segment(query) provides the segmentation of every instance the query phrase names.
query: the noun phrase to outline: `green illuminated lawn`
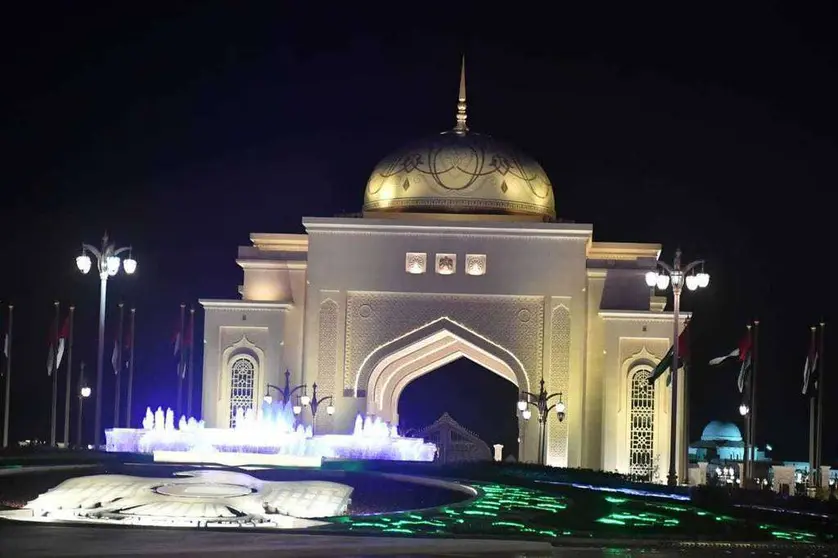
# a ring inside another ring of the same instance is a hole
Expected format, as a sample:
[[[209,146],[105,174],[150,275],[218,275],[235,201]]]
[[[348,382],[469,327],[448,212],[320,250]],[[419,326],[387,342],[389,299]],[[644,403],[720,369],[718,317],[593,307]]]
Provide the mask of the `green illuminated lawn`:
[[[685,503],[635,497],[617,497],[599,492],[573,488],[559,489],[546,489],[473,482],[472,486],[481,490],[483,494],[471,502],[419,511],[377,515],[333,518],[333,524],[319,529],[342,532],[350,531],[362,534],[379,534],[437,536],[461,535],[553,539],[562,537],[638,539],[700,539],[704,540],[764,542],[791,541],[802,543],[822,542],[814,534],[750,522],[707,512]]]

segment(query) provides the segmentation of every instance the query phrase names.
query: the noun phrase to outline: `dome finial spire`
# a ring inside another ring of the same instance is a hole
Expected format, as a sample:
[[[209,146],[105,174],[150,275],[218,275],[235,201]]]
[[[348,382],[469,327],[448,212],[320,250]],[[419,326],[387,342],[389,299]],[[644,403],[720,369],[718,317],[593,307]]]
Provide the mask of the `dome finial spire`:
[[[467,118],[466,109],[466,93],[465,70],[465,58],[463,54],[461,65],[461,69],[456,119],[455,133],[462,135],[469,131],[466,123]]]

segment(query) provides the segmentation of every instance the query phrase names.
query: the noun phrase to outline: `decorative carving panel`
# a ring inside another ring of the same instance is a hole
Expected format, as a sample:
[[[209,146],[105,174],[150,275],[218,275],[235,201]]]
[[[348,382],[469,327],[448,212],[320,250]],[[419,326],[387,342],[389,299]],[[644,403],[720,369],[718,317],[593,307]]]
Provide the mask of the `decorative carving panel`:
[[[532,386],[537,379],[542,358],[543,338],[543,296],[504,296],[354,292],[347,295],[344,373],[344,390],[354,389],[357,374],[366,357],[379,347],[435,320],[445,317],[505,348],[519,359],[526,370]],[[359,385],[365,385],[366,378],[362,378]]]
[[[412,274],[421,274],[425,273],[427,264],[427,253],[411,252],[407,252],[405,259],[405,272]]]
[[[236,416],[238,411],[245,412],[254,409],[255,369],[255,365],[251,359],[243,356],[235,358],[230,366],[230,388],[229,427],[232,428],[236,426]]]
[[[321,302],[319,313],[318,369],[317,379],[318,389],[318,394],[322,396],[331,395],[336,395],[335,390],[336,378],[338,373],[337,364],[339,306],[334,300],[328,299]],[[323,412],[319,417],[318,423],[327,419],[327,415]]]
[[[654,466],[653,460],[654,438],[655,394],[654,384],[648,383],[651,371],[647,368],[638,368],[630,375],[629,392],[629,473],[634,480],[649,482],[653,482]]]
[[[467,274],[474,276],[484,275],[486,272],[486,254],[467,254],[466,257],[465,269]]]
[[[571,325],[571,316],[570,309],[564,303],[553,308],[551,318],[551,356],[547,386],[550,393],[562,392],[563,400],[568,407],[568,413],[580,412],[571,408],[573,401],[568,401],[570,370]],[[566,466],[568,457],[568,423],[551,420],[547,445],[547,453],[548,463],[560,466]]]

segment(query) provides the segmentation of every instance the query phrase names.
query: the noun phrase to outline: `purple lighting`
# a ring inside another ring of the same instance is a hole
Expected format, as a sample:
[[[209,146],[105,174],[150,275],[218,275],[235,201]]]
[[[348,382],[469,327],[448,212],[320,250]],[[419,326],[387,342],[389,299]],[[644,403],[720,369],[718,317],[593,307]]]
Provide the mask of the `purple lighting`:
[[[296,424],[291,405],[265,402],[259,412],[237,410],[232,428],[206,428],[203,422],[192,418],[181,417],[176,428],[173,411],[169,409],[165,412],[160,408],[154,413],[148,408],[142,429],[111,429],[106,431],[106,450],[112,452],[150,453],[165,452],[169,455],[181,455],[186,461],[198,455],[222,457],[226,454],[301,457],[319,459],[375,459],[401,461],[434,461],[436,446],[418,438],[407,438],[399,436],[395,426],[390,426],[379,418],[357,416],[354,430],[351,434],[314,436],[311,428]]]

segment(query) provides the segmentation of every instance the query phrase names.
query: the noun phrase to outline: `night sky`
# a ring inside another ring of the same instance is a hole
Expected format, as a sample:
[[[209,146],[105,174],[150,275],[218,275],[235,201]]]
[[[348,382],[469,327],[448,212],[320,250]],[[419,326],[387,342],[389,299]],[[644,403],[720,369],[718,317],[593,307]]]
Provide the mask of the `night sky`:
[[[838,149],[838,71],[834,9],[827,4],[783,9],[761,2],[757,8],[678,3],[645,11],[635,2],[524,10],[521,5],[398,5],[368,13],[322,4],[315,10],[258,7],[258,3],[195,2],[110,4],[53,2],[8,8],[0,35],[3,78],[0,108],[2,175],[0,299],[15,302],[12,438],[48,437],[50,389],[45,367],[53,301],[77,304],[75,361],[86,360],[93,381],[99,281],[74,269],[81,242],[97,243],[106,229],[119,244],[133,244],[140,271],[110,281],[108,342],[112,344],[117,301],[138,307],[135,422],[146,405],[173,404],[176,383],[170,345],[180,302],[197,305],[197,298],[235,298],[242,273],[233,260],[250,232],[302,232],[301,217],[359,211],[366,181],[375,163],[403,143],[453,127],[460,56],[466,53],[470,128],[514,144],[540,162],[553,182],[559,217],[593,224],[596,241],[663,242],[666,262],[679,245],[688,259],[707,258],[711,288],[684,296],[684,309],[694,311],[691,438],[711,419],[738,420],[735,366],[711,368],[703,363],[734,348],[749,318],[761,318],[758,444],[771,443],[778,457],[806,460],[807,403],[799,393],[810,324],[837,316],[828,243],[833,231]],[[486,416],[505,404],[513,414],[514,392],[459,363],[419,381],[409,391],[411,409],[426,394],[448,399],[405,422],[428,423],[443,409],[488,439]],[[827,342],[827,374],[838,360],[838,325]],[[826,427],[825,457],[837,458],[834,431]],[[827,400],[838,395],[838,376],[829,375]],[[456,385],[458,373],[471,380],[439,395],[442,384]],[[102,416],[109,425],[113,403],[106,397]],[[478,401],[473,391],[491,392],[487,401]],[[827,426],[837,416],[827,405]]]

